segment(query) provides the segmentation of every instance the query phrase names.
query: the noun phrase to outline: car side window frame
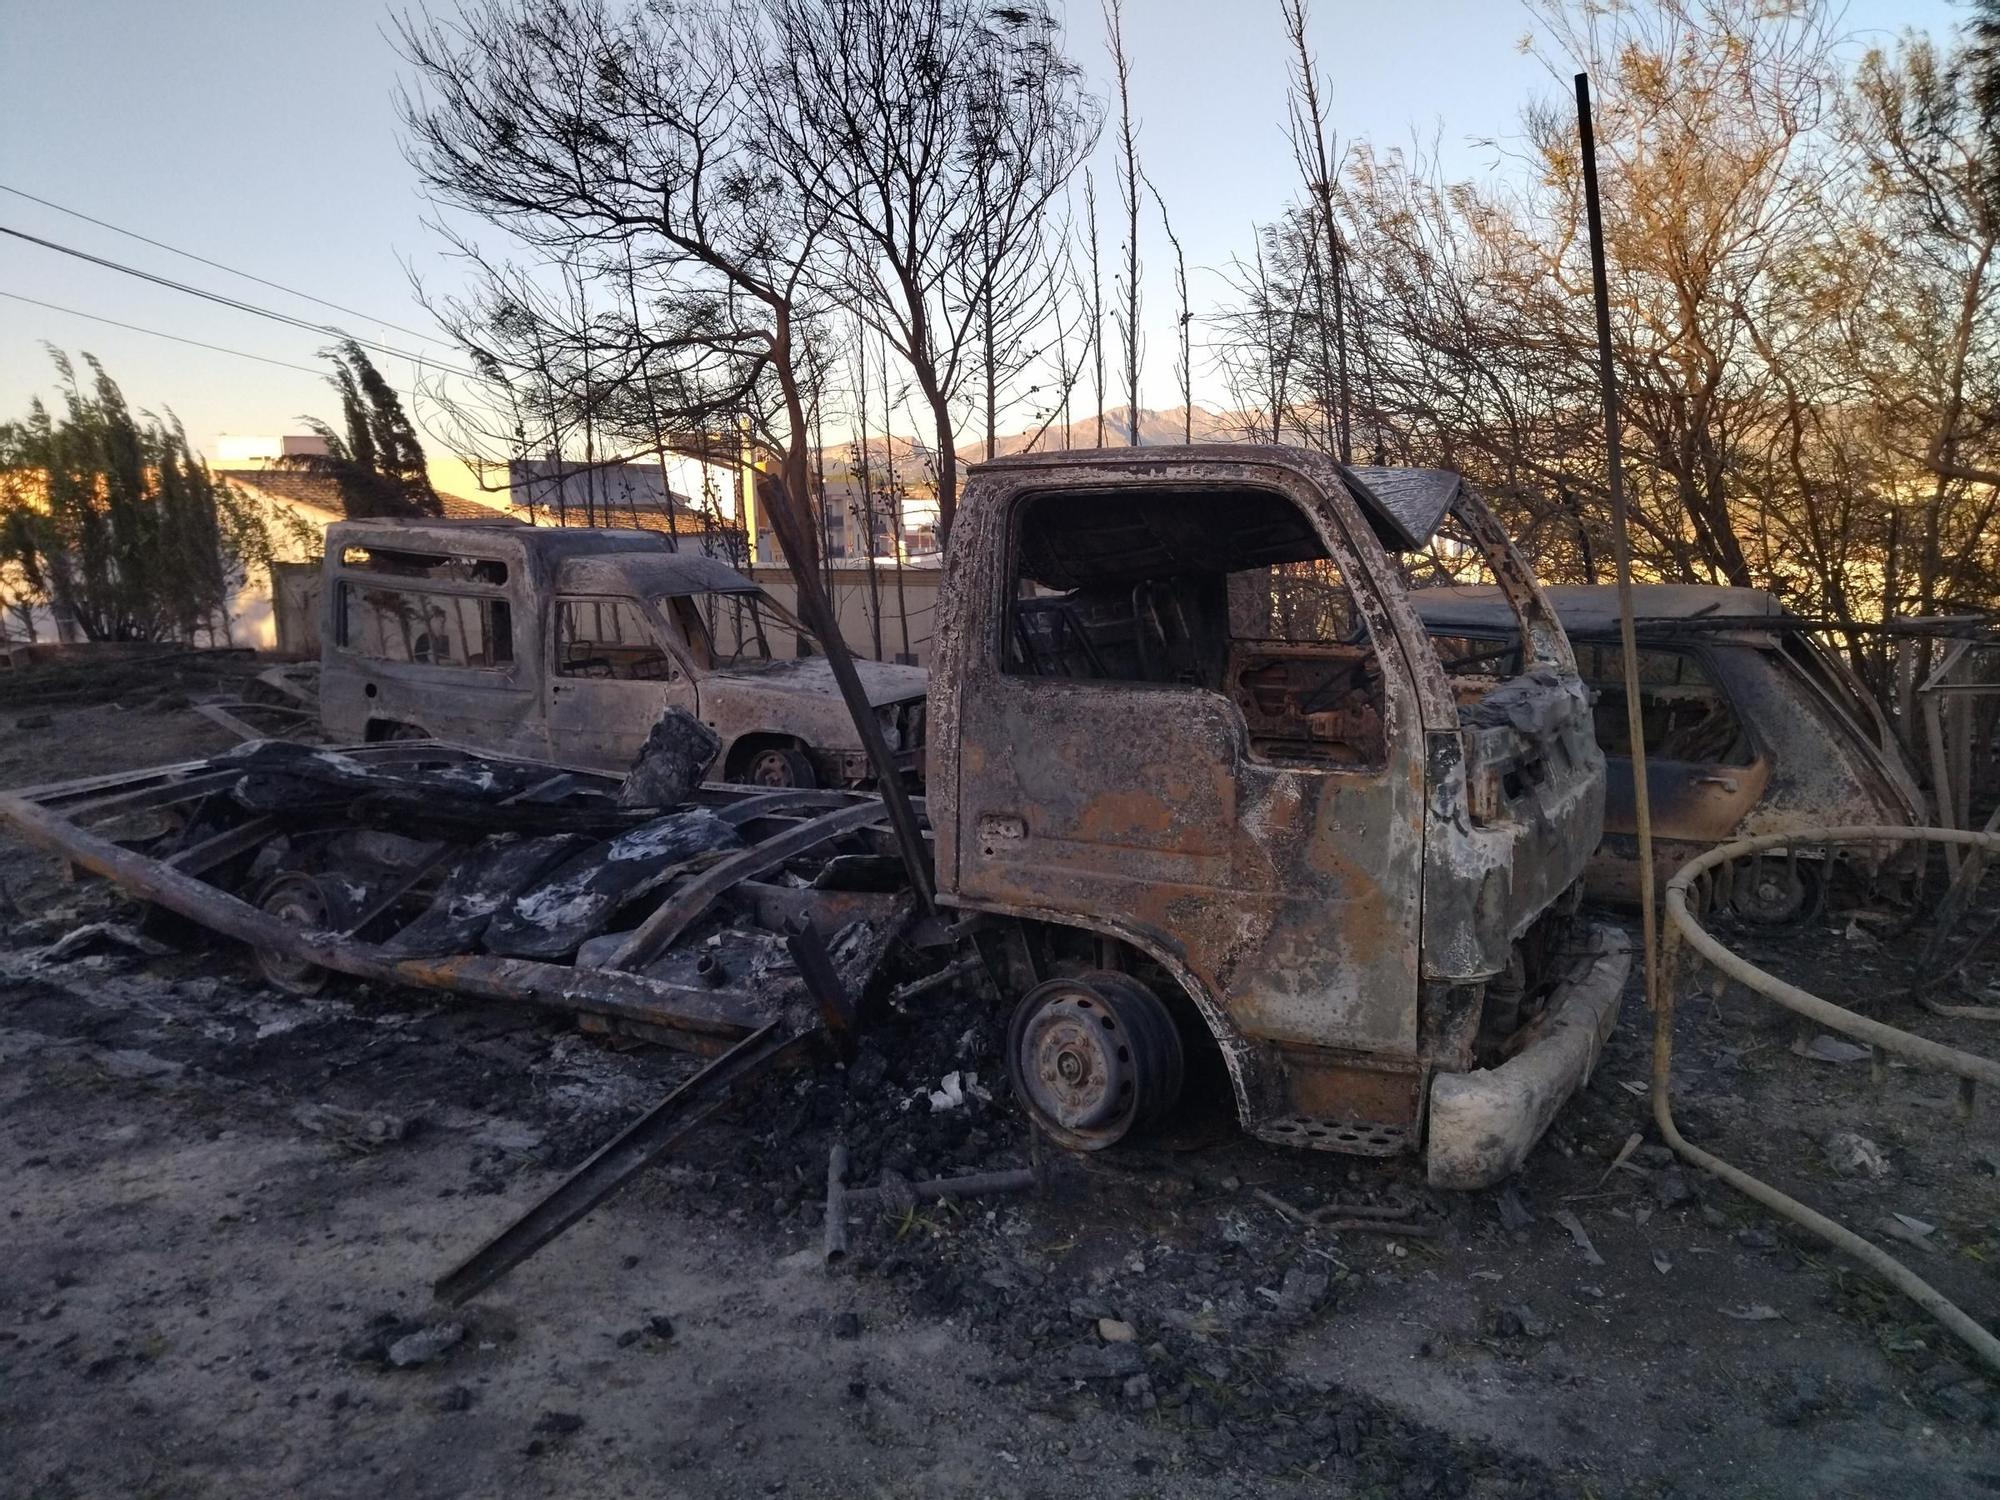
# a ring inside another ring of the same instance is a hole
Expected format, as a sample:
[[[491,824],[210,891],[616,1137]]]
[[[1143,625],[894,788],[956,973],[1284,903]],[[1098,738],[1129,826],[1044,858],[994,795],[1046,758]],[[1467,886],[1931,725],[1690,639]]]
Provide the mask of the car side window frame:
[[[394,575],[350,573],[344,569],[334,576],[334,647],[340,654],[378,668],[415,668],[430,671],[511,674],[519,668],[520,656],[514,601],[506,592],[474,587],[455,587],[420,578],[399,579]],[[479,606],[488,647],[485,662],[443,661],[416,656],[414,638],[407,658],[370,653],[355,640],[351,612],[358,606],[367,607],[365,597],[371,591],[423,599],[469,600]],[[506,652],[502,659],[492,646],[504,636]],[[504,624],[504,633],[495,624]]]
[[[670,630],[663,629],[663,622],[644,600],[632,595],[560,593],[551,596],[549,636],[549,675],[551,680],[643,682],[669,684],[691,679],[693,675]],[[657,677],[621,676],[614,673],[596,677],[567,670],[563,654],[565,610],[569,605],[581,604],[625,606],[644,624],[654,647],[668,664],[667,674]]]
[[[1705,675],[1709,684],[1731,715],[1749,754],[1742,760],[1711,759],[1695,760],[1666,755],[1650,748],[1646,752],[1649,762],[1690,766],[1716,766],[1742,770],[1759,764],[1768,758],[1769,748],[1749,715],[1745,714],[1726,672],[1719,670],[1712,649],[1706,645],[1674,642],[1642,643],[1637,646],[1642,659],[1648,652],[1673,655],[1695,662]],[[1593,664],[1604,659],[1598,653],[1610,653],[1617,665],[1614,674],[1622,691],[1622,645],[1615,639],[1587,638],[1575,643],[1593,653]],[[1583,680],[1594,692],[1611,677],[1595,672]],[[1643,676],[1640,684],[1642,696],[1648,685]],[[1629,745],[1620,758],[1631,759]],[[1606,750],[1607,755],[1620,753]]]

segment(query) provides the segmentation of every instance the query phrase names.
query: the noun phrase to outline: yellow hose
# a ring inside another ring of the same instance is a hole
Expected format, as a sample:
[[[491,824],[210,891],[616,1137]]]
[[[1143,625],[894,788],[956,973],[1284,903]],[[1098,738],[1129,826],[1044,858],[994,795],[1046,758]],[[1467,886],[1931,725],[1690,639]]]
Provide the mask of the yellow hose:
[[[1687,894],[1692,883],[1710,870],[1771,848],[1891,839],[1972,845],[2000,854],[2000,835],[1927,828],[1835,827],[1782,836],[1763,836],[1716,847],[1682,868],[1668,884],[1666,933],[1653,987],[1654,1035],[1650,1096],[1653,1116],[1666,1144],[1686,1160],[1869,1267],[1968,1345],[1989,1368],[2000,1371],[2000,1339],[1888,1252],[1772,1186],[1686,1140],[1672,1117],[1669,1092],[1680,939],[1729,977],[1805,1016],[1881,1047],[1978,1081],[2000,1082],[2000,1064],[1855,1014],[1776,978],[1725,949],[1700,926],[1689,909]]]

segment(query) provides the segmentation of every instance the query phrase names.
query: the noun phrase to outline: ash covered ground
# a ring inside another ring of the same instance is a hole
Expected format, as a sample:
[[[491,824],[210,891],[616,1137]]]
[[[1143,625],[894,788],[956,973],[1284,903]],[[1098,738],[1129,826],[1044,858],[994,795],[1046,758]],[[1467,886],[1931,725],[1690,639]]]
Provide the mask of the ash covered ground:
[[[1096,1158],[1048,1154],[1042,1194],[924,1205],[857,1217],[849,1260],[829,1272],[818,1255],[828,1149],[844,1139],[857,1186],[1024,1165],[1031,1154],[998,1054],[1005,1017],[973,991],[929,997],[874,1027],[851,1062],[777,1077],[673,1159],[460,1312],[431,1306],[427,1285],[694,1068],[687,1058],[587,1036],[556,1018],[352,985],[303,1001],[261,989],[241,952],[202,943],[154,957],[112,941],[47,952],[81,923],[131,914],[105,887],[66,884],[54,862],[8,844],[0,860],[9,906],[0,966],[0,1183],[7,1204],[0,1288],[0,1495],[418,1495],[1858,1495],[2000,1491],[1995,1391],[1949,1337],[1862,1273],[1663,1152],[1641,1097],[1650,1022],[1634,993],[1605,1062],[1515,1183],[1495,1193],[1432,1194],[1413,1164],[1294,1153],[1244,1140],[1209,1073],[1166,1131]],[[1814,1036],[1734,991],[1682,1007],[1676,1108],[1688,1135],[1872,1234],[1899,1213],[1929,1229],[1885,1241],[1982,1319],[2000,1313],[2000,1135],[1986,1106],[1962,1122],[1942,1075],[1798,1055]],[[69,776],[224,748],[169,685],[125,683],[93,700],[1,706],[0,779],[46,781],[53,733]],[[1961,1045],[1985,1045],[1981,1023],[1924,1017],[1896,997],[1909,945],[1838,904],[1806,930],[1741,946],[1829,994]],[[1388,1215],[1392,1231],[1333,1231],[1301,1221],[1329,1206],[1337,1217]],[[1977,999],[1994,980],[1977,964],[1962,983]]]

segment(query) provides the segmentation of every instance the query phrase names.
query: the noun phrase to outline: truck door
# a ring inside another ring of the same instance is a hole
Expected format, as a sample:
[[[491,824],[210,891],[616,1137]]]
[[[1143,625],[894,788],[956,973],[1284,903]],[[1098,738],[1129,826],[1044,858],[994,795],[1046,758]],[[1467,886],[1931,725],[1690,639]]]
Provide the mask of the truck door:
[[[553,613],[548,712],[552,757],[560,763],[621,772],[631,767],[657,718],[670,706],[696,711],[696,695],[692,682],[662,642],[649,616],[636,598],[607,596],[558,596]]]
[[[1069,914],[1081,924],[1151,935],[1204,980],[1242,1033],[1281,1043],[1409,1058],[1416,1046],[1424,759],[1413,686],[1375,595],[1348,591],[1362,574],[1337,515],[1303,479],[1274,468],[1268,485],[1200,483],[1171,471],[1102,488],[1035,490],[1025,474],[985,536],[1006,561],[991,572],[990,637],[968,647],[958,703],[957,878],[961,896],[1005,909]]]

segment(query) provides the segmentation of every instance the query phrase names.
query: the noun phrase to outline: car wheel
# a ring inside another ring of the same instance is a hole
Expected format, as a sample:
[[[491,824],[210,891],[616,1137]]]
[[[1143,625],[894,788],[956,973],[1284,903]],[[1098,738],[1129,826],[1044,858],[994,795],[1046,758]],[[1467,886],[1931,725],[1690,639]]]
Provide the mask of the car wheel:
[[[1733,875],[1730,904],[1735,916],[1748,923],[1772,929],[1786,929],[1804,925],[1818,914],[1824,897],[1824,882],[1818,864],[1781,854],[1756,857]]]
[[[1070,1149],[1093,1151],[1111,1146],[1135,1129],[1158,1120],[1178,1102],[1185,1062],[1179,1033],[1167,1008],[1149,987],[1122,973],[1103,971],[1049,980],[1030,991],[1016,1009],[1009,1024],[1006,1059],[1014,1091],[1035,1123],[1050,1137]]]
[[[742,779],[749,784],[777,788],[815,788],[819,783],[811,761],[803,752],[789,747],[772,746],[758,751],[747,760]]]

